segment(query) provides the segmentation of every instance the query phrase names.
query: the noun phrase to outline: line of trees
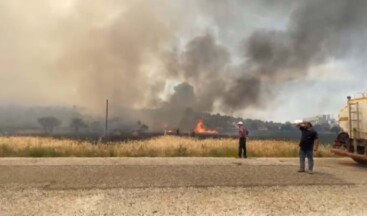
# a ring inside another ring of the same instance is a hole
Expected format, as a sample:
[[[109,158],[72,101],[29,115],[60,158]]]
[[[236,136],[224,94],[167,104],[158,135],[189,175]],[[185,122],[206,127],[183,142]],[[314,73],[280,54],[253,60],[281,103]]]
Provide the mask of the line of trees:
[[[252,119],[235,118],[235,117],[217,114],[214,115],[210,114],[200,114],[200,116],[195,116],[194,119],[203,118],[205,124],[208,128],[217,129],[222,133],[237,133],[236,128],[232,125],[239,121],[243,121],[245,125],[249,130],[254,132],[269,133],[274,133],[278,132],[282,133],[285,132],[294,133],[299,132],[295,125],[290,122],[281,123],[277,122]],[[315,130],[319,132],[326,133],[338,133],[341,129],[336,125],[332,125],[325,123],[323,124],[314,125]]]
[[[62,122],[58,118],[50,116],[46,117],[38,118],[38,122],[42,128],[44,133],[51,134],[53,133],[56,128],[60,126]],[[72,129],[74,133],[78,134],[80,131],[80,129],[84,129],[88,128],[88,126],[86,122],[83,119],[79,118],[73,118],[70,122],[69,127]]]
[[[103,128],[102,124],[98,121],[93,121],[88,124],[86,121],[81,118],[71,118],[68,128],[69,127],[73,133],[78,134],[84,131],[89,130],[89,132],[102,132]],[[127,132],[146,132],[150,129],[147,125],[140,121],[138,121],[135,123],[129,123],[128,126],[124,125],[121,125],[121,119],[111,119],[110,123],[111,123],[112,127],[111,128],[111,132],[116,132],[120,133]],[[38,122],[42,129],[44,133],[49,134],[53,134],[57,128],[61,126],[62,121],[57,118],[52,116],[38,118]]]

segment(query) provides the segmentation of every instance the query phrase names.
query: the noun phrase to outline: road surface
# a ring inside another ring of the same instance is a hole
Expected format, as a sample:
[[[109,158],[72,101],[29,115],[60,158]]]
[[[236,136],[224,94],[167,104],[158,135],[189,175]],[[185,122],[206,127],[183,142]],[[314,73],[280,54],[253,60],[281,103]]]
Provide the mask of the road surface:
[[[367,168],[356,164],[348,158],[334,159],[316,159],[315,174],[297,173],[298,165],[297,159],[271,158],[234,159],[230,158],[56,158],[42,159],[20,158],[2,158],[0,162],[0,215],[291,215],[364,215],[367,210]]]

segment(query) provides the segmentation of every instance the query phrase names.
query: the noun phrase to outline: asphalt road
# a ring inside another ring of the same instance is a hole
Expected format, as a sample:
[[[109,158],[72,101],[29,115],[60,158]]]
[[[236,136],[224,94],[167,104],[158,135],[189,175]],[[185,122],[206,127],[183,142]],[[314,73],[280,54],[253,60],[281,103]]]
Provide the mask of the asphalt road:
[[[367,210],[367,168],[358,165],[348,158],[338,159],[316,159],[315,174],[297,173],[298,165],[297,159],[272,158],[263,159],[199,158],[60,158],[40,159],[2,158],[0,162],[0,215],[282,215],[286,214],[299,215],[363,215]]]

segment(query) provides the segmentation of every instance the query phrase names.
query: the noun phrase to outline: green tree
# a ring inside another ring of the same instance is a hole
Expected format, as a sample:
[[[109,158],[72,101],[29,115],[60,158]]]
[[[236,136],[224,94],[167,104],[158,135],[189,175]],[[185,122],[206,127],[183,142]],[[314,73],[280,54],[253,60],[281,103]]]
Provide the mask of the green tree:
[[[75,133],[79,133],[80,129],[83,128],[87,128],[87,124],[85,123],[83,119],[79,118],[76,118],[72,119],[70,123],[70,127],[74,130]]]
[[[330,131],[337,134],[343,130],[338,126],[334,125],[336,126],[331,127]]]
[[[281,130],[284,131],[290,131],[294,130],[294,126],[289,122],[285,122],[285,124],[281,125]]]
[[[51,117],[46,117],[38,118],[38,122],[42,127],[44,131],[44,132],[49,134],[53,133],[54,129],[55,128],[61,125],[61,121],[59,119],[49,116]]]

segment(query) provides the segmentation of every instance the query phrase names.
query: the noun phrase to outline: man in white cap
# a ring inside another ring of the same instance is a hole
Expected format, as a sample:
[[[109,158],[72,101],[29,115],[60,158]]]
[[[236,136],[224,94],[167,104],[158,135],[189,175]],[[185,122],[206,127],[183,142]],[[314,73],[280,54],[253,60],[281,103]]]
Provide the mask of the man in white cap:
[[[236,125],[238,125],[239,139],[239,145],[238,158],[241,158],[243,151],[243,158],[247,158],[246,142],[246,138],[247,138],[249,132],[248,131],[244,126],[242,121],[241,121]]]

